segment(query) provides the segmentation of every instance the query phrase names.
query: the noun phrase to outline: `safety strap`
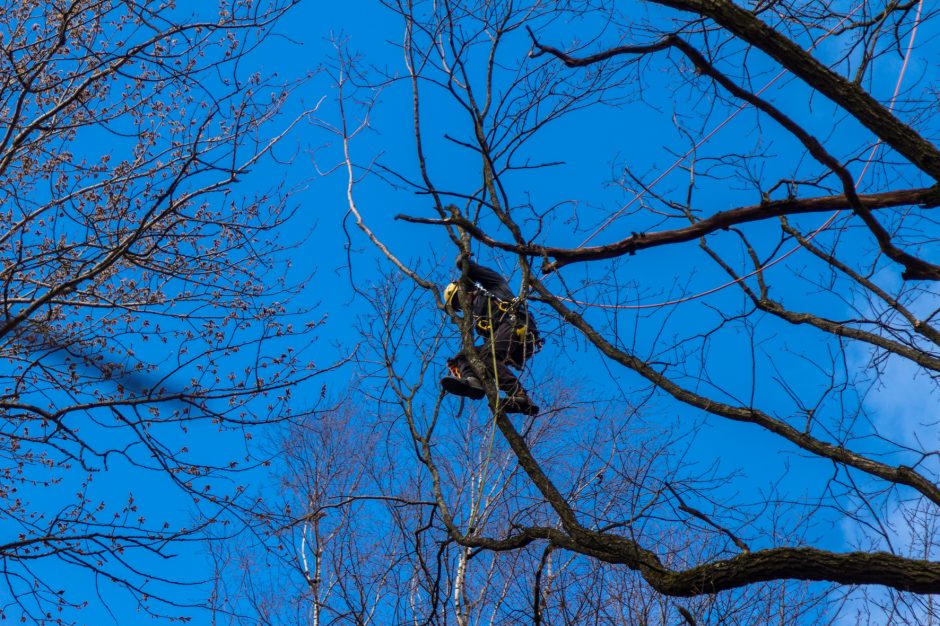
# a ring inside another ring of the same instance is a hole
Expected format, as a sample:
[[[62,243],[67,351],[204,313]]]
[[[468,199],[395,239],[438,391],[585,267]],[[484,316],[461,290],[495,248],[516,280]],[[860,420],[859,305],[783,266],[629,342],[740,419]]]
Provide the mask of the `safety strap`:
[[[481,286],[480,288],[483,296],[488,298],[487,305],[487,317],[481,317],[477,321],[477,327],[483,332],[489,332],[492,327],[492,321],[495,316],[496,311],[492,310],[495,303],[496,310],[500,313],[499,318],[499,322],[508,317],[511,323],[515,324],[518,320],[517,311],[517,298],[510,301],[500,299],[496,296]]]

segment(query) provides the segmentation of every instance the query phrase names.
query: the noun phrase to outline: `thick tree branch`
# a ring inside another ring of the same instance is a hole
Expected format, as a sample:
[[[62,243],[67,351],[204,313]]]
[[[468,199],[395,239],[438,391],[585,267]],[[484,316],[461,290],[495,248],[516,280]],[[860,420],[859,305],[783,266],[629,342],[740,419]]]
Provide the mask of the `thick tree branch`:
[[[940,280],[940,267],[905,252],[893,244],[890,233],[874,218],[868,206],[864,204],[855,189],[853,180],[844,166],[824,149],[821,143],[771,103],[740,87],[719,71],[697,50],[687,42],[673,34],[663,39],[658,49],[674,47],[681,51],[695,66],[697,70],[711,78],[730,93],[771,116],[775,121],[800,140],[814,158],[833,172],[841,182],[851,209],[859,216],[873,234],[885,255],[905,267],[903,278],[910,280]],[[613,49],[592,57],[598,59],[619,54],[636,54],[630,46]],[[569,65],[577,60],[553,48],[545,47],[545,51],[553,54]],[[579,64],[587,65],[590,61],[582,59]],[[891,119],[897,120],[887,112]]]
[[[789,198],[722,211],[685,227],[646,233],[634,233],[629,237],[609,244],[576,248],[567,248],[532,244],[522,245],[498,240],[490,236],[475,224],[463,217],[452,217],[444,219],[416,217],[400,214],[395,219],[419,224],[458,226],[466,231],[473,238],[490,247],[516,253],[554,259],[543,266],[543,272],[551,272],[571,263],[614,258],[646,249],[676,243],[694,241],[704,236],[739,225],[784,216],[817,213],[852,209],[852,203],[845,194],[808,198]],[[940,206],[940,184],[931,187],[858,195],[859,200],[870,210],[916,205],[926,208]]]
[[[740,87],[718,71],[700,52],[679,37],[669,37],[668,40],[686,55],[696,68],[713,79],[732,94],[771,116],[774,120],[803,143],[808,152],[821,164],[830,169],[839,179],[852,209],[868,227],[885,255],[906,268],[901,277],[910,280],[940,280],[940,266],[929,263],[900,249],[892,242],[890,233],[875,219],[870,210],[862,201],[855,188],[854,180],[842,163],[827,151],[818,140],[772,104]]]
[[[881,139],[934,179],[940,181],[940,150],[911,127],[901,121],[861,87],[821,64],[808,52],[748,11],[727,0],[651,0],[658,4],[692,12],[711,19],[738,37],[763,51],[812,87],[843,108]]]
[[[940,564],[927,561],[913,560],[882,552],[870,553],[862,552],[836,553],[810,548],[776,548],[743,554],[729,560],[713,562],[683,571],[666,573],[660,576],[644,576],[658,592],[673,596],[690,596],[705,593],[714,593],[758,582],[785,579],[834,582],[846,585],[871,584],[883,585],[902,591],[921,593],[940,593]]]
[[[616,347],[604,337],[580,315],[567,307],[546,288],[540,281],[533,279],[532,286],[539,295],[570,324],[576,328],[608,358],[634,371],[681,402],[712,414],[735,421],[755,424],[778,435],[810,453],[854,468],[889,482],[912,487],[934,503],[940,505],[940,488],[935,483],[913,469],[903,465],[893,466],[873,460],[839,445],[830,444],[798,430],[787,423],[755,408],[743,406],[737,406],[715,401],[679,385],[645,361]]]
[[[914,593],[940,593],[940,563],[910,559],[883,552],[860,552],[838,553],[806,547],[782,547],[743,553],[731,559],[721,560],[678,571],[666,568],[657,556],[634,540],[614,533],[594,531],[578,524],[571,515],[563,530],[546,527],[526,527],[503,539],[460,535],[453,538],[461,545],[499,551],[518,549],[538,539],[547,540],[551,545],[595,558],[613,564],[621,564],[638,571],[653,588],[666,595],[684,597],[715,593],[763,581],[782,580],[828,581],[846,585],[876,584]],[[523,439],[503,412],[497,412],[496,421],[527,474],[556,509],[571,509],[544,474]]]

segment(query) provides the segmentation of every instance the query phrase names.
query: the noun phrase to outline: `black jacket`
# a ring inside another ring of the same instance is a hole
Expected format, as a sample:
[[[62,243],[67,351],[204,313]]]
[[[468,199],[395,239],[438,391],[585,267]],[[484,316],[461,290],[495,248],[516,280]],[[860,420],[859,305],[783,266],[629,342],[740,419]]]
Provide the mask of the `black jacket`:
[[[494,328],[503,324],[512,324],[516,326],[529,325],[534,332],[534,320],[524,307],[520,308],[514,301],[516,297],[505,278],[497,272],[469,260],[467,279],[471,284],[465,285],[472,296],[472,313],[478,333],[488,336],[490,327]]]
[[[487,292],[498,299],[504,301],[512,301],[515,297],[505,278],[495,271],[469,260],[469,266],[468,277],[470,281],[482,287]]]

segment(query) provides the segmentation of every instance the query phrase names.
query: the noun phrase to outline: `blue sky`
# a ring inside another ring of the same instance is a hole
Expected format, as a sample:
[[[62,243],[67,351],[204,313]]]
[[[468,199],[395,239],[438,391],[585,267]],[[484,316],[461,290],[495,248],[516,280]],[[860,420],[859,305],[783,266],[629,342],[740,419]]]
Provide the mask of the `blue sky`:
[[[401,21],[375,2],[300,3],[252,62],[286,79],[315,73],[293,97],[288,114],[319,104],[309,123],[298,126],[278,149],[286,164],[270,162],[256,168],[240,187],[243,194],[280,179],[301,189],[290,198],[298,213],[281,237],[301,241],[290,254],[291,277],[298,281],[313,273],[297,301],[315,319],[326,318],[308,352],[322,366],[346,357],[363,341],[358,326],[370,307],[352,291],[379,281],[391,265],[354,227],[347,213],[346,180],[341,170],[322,175],[342,161],[341,146],[323,125],[337,123],[335,42],[360,59],[373,81],[382,73],[402,76]],[[546,130],[526,148],[531,158],[563,165],[506,177],[515,202],[557,208],[543,237],[549,244],[579,244],[608,214],[631,201],[632,193],[609,183],[625,164],[648,182],[689,148],[689,138],[676,130],[672,115],[682,116],[696,96],[687,90],[671,91],[675,75],[645,76],[646,92],[621,107],[598,106],[570,115]],[[794,463],[794,450],[760,429],[702,416],[658,396],[643,407],[644,419],[657,425],[702,424],[689,440],[688,464],[740,476],[726,496],[745,503],[757,503],[772,480],[791,497],[818,496],[831,472],[827,466]],[[765,368],[770,355],[787,367],[802,368],[828,357],[828,349],[809,331],[798,329],[779,342],[780,326],[765,321],[751,328],[759,348],[754,354],[724,347],[742,345],[742,327],[718,330],[708,341],[692,341],[689,363],[704,353],[716,387],[728,388],[739,401],[752,393],[758,406],[780,407],[781,417],[794,412],[786,392],[764,375],[752,386],[752,361]],[[396,213],[432,216],[429,198],[392,187],[375,174],[356,182],[354,199],[371,227],[406,264],[440,281],[455,276],[453,247],[438,228],[394,221]],[[619,288],[587,290],[587,297],[631,305],[665,302],[679,293],[699,293],[725,281],[693,243],[682,247],[650,250],[621,261],[616,273]],[[629,401],[648,392],[647,384],[625,373],[610,374],[595,350],[557,331],[537,359],[527,383],[540,399],[540,378],[577,383],[591,400]],[[675,307],[623,310],[611,324],[638,353],[655,358],[659,345],[671,335],[694,334],[703,320],[714,326],[722,311],[740,309],[743,296],[733,288]],[[382,88],[370,116],[371,128],[352,143],[356,163],[379,161],[415,175],[409,86],[394,80]],[[444,134],[466,139],[470,132],[461,111],[443,95],[429,90],[424,107],[432,175],[439,184],[470,191],[479,185],[480,167],[474,155],[442,139]],[[884,381],[862,403],[880,418],[910,425],[936,405],[935,400],[903,366],[890,364]],[[738,150],[743,145],[782,155],[799,153],[794,141],[770,130],[760,137],[754,135],[753,112],[745,111],[697,151],[702,170],[709,171],[709,158]],[[777,102],[794,106],[802,123],[824,134],[833,127],[829,140],[848,154],[872,140],[851,122],[834,125],[826,102],[798,108],[809,97],[784,78],[769,91]],[[848,314],[846,303],[788,278],[811,266],[802,251],[768,272],[782,289],[799,286],[786,294],[787,305],[819,304],[835,316]],[[713,163],[715,180],[701,184],[693,200],[709,212],[758,202],[753,191],[726,184],[731,166]],[[298,389],[293,401],[303,406],[317,406],[324,384],[328,402],[338,401],[363,372],[346,366]],[[223,458],[241,443],[238,436],[205,427],[186,433],[185,442],[202,453]],[[558,46],[600,30],[602,44],[616,43],[608,30],[590,18],[557,26]],[[138,478],[115,465],[97,483],[103,494],[121,498]],[[195,580],[203,577],[204,556],[196,545],[168,565],[168,572],[191,571]],[[911,59],[910,76],[929,81],[938,79],[927,46]],[[817,528],[825,547],[844,549],[854,537],[834,520],[831,528]],[[517,287],[519,278],[513,258],[481,250],[480,261],[503,269]],[[773,180],[798,168],[793,157],[770,160],[761,175]],[[132,623],[133,603],[111,596],[106,601],[119,624]],[[163,500],[143,502],[156,515],[185,518],[194,512],[182,502],[162,511]],[[678,168],[658,185],[659,192],[677,192],[686,186],[690,174]],[[635,226],[629,215],[597,236],[591,243],[615,240]],[[560,273],[569,286],[596,275],[587,265],[572,265]],[[748,68],[761,86],[777,71],[757,55]],[[529,50],[523,31],[506,48],[508,61]],[[705,122],[690,120],[700,137],[724,118],[724,108]],[[104,612],[94,605],[81,617],[89,623],[106,623]],[[898,75],[887,73],[875,88],[879,94],[889,94]],[[428,307],[415,322],[432,326],[442,318]],[[877,189],[885,177],[873,171],[860,187]],[[716,236],[716,246],[734,254],[734,237]],[[587,313],[598,323],[614,313],[601,307]],[[263,491],[267,471],[258,470],[251,482]],[[812,215],[798,222],[810,229],[826,218]],[[151,497],[166,488],[160,481],[146,484]],[[198,585],[183,594],[198,599],[206,588]],[[559,327],[544,310],[546,330]],[[350,107],[351,118],[363,115],[365,108]],[[910,428],[888,428],[903,439]],[[425,398],[432,400],[437,391],[429,384]],[[776,242],[769,241],[762,252],[768,255]],[[822,46],[820,57],[836,53]],[[443,373],[443,361],[431,379]],[[900,72],[900,62],[886,65]],[[835,235],[822,232],[820,242]],[[558,289],[557,277],[547,283]]]
[[[647,91],[621,108],[596,107],[570,115],[544,131],[527,149],[533,159],[564,162],[556,168],[519,174],[508,179],[515,199],[539,207],[560,206],[543,240],[556,244],[578,243],[612,212],[632,200],[633,194],[608,183],[624,163],[648,182],[690,147],[689,138],[676,130],[672,115],[682,115],[697,96],[688,90],[668,91],[675,77],[665,73],[661,83],[650,72],[645,75]],[[826,462],[800,463],[794,449],[758,428],[702,416],[659,397],[643,408],[645,418],[655,423],[702,423],[690,446],[688,461],[704,469],[716,463],[720,473],[740,475],[726,496],[748,504],[759,502],[772,482],[789,497],[813,499],[823,493],[832,470]],[[731,346],[740,346],[742,328],[721,330],[704,344],[714,384],[732,391],[744,403],[752,392],[757,406],[772,407],[780,418],[797,413],[787,393],[764,372],[771,356],[783,367],[806,372],[807,397],[822,383],[812,377],[813,363],[826,363],[830,351],[811,330],[787,328],[767,319],[751,328],[759,350],[753,355]],[[698,150],[699,174],[710,169],[718,178],[700,185],[693,200],[707,213],[759,201],[752,190],[728,183],[733,167],[707,159],[751,147],[780,157],[767,160],[760,175],[770,181],[799,169],[800,146],[764,120],[758,135],[753,111],[745,110]],[[395,213],[431,216],[427,199],[392,189],[379,180],[367,178],[356,186],[356,201],[372,229],[405,261],[426,269],[437,264],[447,275],[454,250],[434,228],[393,222]],[[649,304],[668,300],[678,293],[699,293],[726,281],[691,243],[683,247],[651,250],[622,261],[619,271],[622,304]],[[580,382],[596,399],[643,396],[646,385],[625,373],[610,376],[594,350],[555,335],[536,360],[531,385],[538,385],[539,377]],[[743,296],[734,287],[678,307],[622,312],[619,326],[641,355],[650,352],[665,333],[690,333],[706,319],[713,325],[722,311],[739,310]],[[370,116],[374,130],[353,142],[354,160],[365,165],[375,157],[414,173],[408,85],[401,83],[386,86]],[[467,138],[467,122],[445,97],[428,90],[424,107],[432,175],[440,184],[473,190],[479,177],[479,163],[441,138],[445,134]],[[313,181],[304,208],[320,223],[311,262],[343,302],[347,303],[344,239],[319,238],[319,232],[333,233],[338,215],[345,211],[344,182],[337,176]],[[336,18],[333,33],[341,33],[350,51],[393,75],[402,71],[400,55],[401,24],[367,2]],[[857,125],[840,118],[834,125],[830,105],[817,95],[814,99],[785,75],[767,94],[843,153],[867,154],[872,137]],[[859,402],[881,420],[885,414],[911,415],[935,405],[935,397],[891,364],[886,379]],[[789,306],[817,306],[837,318],[851,313],[844,300],[787,278],[803,272],[818,272],[803,251],[767,272]],[[354,280],[368,283],[375,258],[383,259],[358,233],[353,235]],[[854,538],[832,517],[832,524],[815,527],[821,546],[844,550]],[[927,45],[913,54],[907,76],[918,82],[937,81]],[[901,70],[900,59],[886,62],[873,91],[884,99],[890,95]],[[748,68],[757,88],[774,78],[778,70],[759,55],[751,55]],[[589,19],[558,28],[558,46],[576,36],[586,39],[594,26]],[[656,187],[662,193],[684,189],[690,175],[679,167]],[[342,332],[347,320],[333,314],[323,333],[349,345],[355,341]],[[719,109],[707,122],[691,119],[689,126],[700,137],[725,119],[726,109]],[[483,251],[481,259],[513,274],[513,258]],[[884,189],[885,175],[872,169],[861,182],[862,190]],[[585,266],[571,266],[562,273],[568,284],[576,284],[589,269]],[[306,35],[304,48],[329,55],[329,42],[310,37]],[[615,240],[624,235],[614,224],[591,243]],[[812,230],[828,217],[816,215],[794,221]],[[524,35],[520,32],[506,54],[528,49]],[[838,233],[841,238],[857,237],[860,251],[872,246],[860,233]],[[715,245],[734,251],[734,237],[719,235]],[[817,53],[824,60],[839,52],[824,42]],[[330,163],[331,147],[318,151],[319,164]],[[323,104],[324,119],[336,113],[331,98]],[[756,225],[748,233],[774,232],[777,227]],[[329,15],[318,15],[307,24],[330,23]],[[777,240],[770,240],[760,253],[769,255]],[[825,230],[818,241],[829,241],[837,234]],[[594,320],[601,320],[609,311],[590,311]],[[615,294],[592,291],[591,296],[616,298]],[[924,28],[920,41],[930,41],[933,35]],[[752,384],[752,359],[760,373]],[[839,406],[828,402],[823,409],[838,412]],[[856,163],[852,174],[860,175],[863,163]],[[602,44],[615,42],[603,32]],[[326,299],[324,309],[335,310]]]

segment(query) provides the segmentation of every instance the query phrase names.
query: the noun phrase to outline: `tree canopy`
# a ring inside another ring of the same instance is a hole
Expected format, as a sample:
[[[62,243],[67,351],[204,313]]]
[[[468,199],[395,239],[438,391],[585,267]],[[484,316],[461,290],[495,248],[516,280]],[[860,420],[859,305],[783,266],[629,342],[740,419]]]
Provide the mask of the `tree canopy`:
[[[657,0],[375,2],[347,8],[265,0],[186,10],[170,1],[7,3],[0,31],[3,129],[0,141],[0,278],[4,291],[0,511],[0,553],[8,597],[0,609],[11,620],[80,622],[89,594],[119,624],[134,610],[172,618],[248,624],[929,623],[940,616],[932,597],[940,591],[938,414],[940,137],[939,9],[922,0],[797,1]],[[467,274],[469,258],[506,276],[546,343],[519,375],[540,413],[515,415],[480,359],[469,358],[486,392],[478,402],[443,393],[448,359],[479,344],[472,317],[445,305],[444,286]],[[285,71],[300,58],[310,73]]]

